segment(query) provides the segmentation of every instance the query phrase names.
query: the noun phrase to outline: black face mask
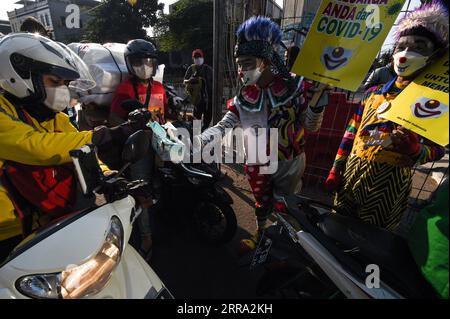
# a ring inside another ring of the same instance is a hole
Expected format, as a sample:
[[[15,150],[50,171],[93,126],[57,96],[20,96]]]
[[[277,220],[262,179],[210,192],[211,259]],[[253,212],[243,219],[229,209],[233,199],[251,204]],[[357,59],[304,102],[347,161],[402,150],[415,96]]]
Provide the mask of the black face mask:
[[[46,105],[42,103],[37,103],[39,104],[29,105],[24,105],[24,109],[34,118],[40,123],[46,121],[53,119],[54,119],[57,113],[49,109]]]
[[[38,121],[40,123],[50,120],[55,118],[56,113],[49,109],[46,105],[41,102],[31,103],[33,102],[24,102],[13,95],[7,92],[5,94],[6,99],[12,103],[16,108],[20,107],[26,110],[28,114]]]

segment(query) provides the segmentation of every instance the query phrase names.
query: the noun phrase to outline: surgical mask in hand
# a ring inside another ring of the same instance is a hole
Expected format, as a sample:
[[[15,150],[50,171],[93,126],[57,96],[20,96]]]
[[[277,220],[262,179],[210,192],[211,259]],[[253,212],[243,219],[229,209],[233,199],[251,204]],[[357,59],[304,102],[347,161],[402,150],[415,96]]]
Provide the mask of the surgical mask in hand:
[[[138,77],[142,80],[147,80],[151,78],[153,74],[153,67],[147,66],[148,65],[144,65],[137,67],[133,67],[135,74]]]
[[[198,66],[200,66],[204,64],[204,59],[202,58],[195,58],[194,60],[194,64]]]
[[[56,87],[45,87],[46,94],[46,98],[44,103],[47,107],[55,112],[60,112],[64,110],[69,106],[71,97],[70,92],[67,86],[60,86]]]
[[[429,58],[428,56],[424,56],[418,53],[410,51],[407,50],[397,53],[393,56],[394,60],[394,68],[397,75],[404,77],[411,76],[416,72],[424,68],[427,64]]]
[[[262,74],[262,73],[259,68],[254,68],[256,69],[246,71],[242,71],[242,75],[241,79],[243,83],[244,86],[252,85],[257,83]]]

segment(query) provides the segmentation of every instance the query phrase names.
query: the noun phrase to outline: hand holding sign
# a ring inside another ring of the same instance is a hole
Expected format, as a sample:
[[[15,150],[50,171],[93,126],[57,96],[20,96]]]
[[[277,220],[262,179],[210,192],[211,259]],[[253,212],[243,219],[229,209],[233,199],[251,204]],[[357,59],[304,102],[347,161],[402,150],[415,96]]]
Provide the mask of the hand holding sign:
[[[314,20],[305,42],[291,71],[310,79],[352,91],[356,91],[360,86],[394,22],[401,10],[405,0],[344,1],[334,0],[323,0]]]
[[[406,129],[405,127],[399,126],[397,129],[393,131],[391,137],[390,137],[392,144],[386,148],[396,152],[410,156],[413,156],[419,153],[421,147],[419,135],[413,132]]]
[[[378,115],[386,120],[387,119],[404,127],[442,146],[449,145],[449,78],[448,74],[449,56],[447,52],[443,57],[427,68],[418,76],[391,102],[391,107],[382,112]]]
[[[321,109],[317,111],[321,111],[323,107],[327,105],[328,103],[327,95],[331,89],[331,86],[318,82],[314,82],[314,83],[313,87],[308,90],[308,106],[313,109]]]

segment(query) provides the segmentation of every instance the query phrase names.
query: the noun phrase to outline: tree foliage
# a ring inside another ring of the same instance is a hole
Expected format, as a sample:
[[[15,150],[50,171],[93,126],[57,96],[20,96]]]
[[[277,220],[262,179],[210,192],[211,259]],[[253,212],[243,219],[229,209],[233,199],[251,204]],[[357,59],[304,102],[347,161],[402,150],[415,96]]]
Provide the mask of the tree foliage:
[[[180,0],[175,4],[171,13],[167,15],[161,15],[154,29],[155,36],[158,37],[161,51],[191,51],[196,48],[200,48],[205,52],[207,60],[212,57],[213,47],[213,2],[209,0]]]
[[[102,0],[100,4],[91,13],[91,18],[87,25],[86,40],[99,43],[114,42],[125,43],[132,39],[143,38],[148,37],[144,29],[155,25],[157,21],[157,12],[163,10],[164,5],[159,3],[158,0],[139,0],[135,1],[119,0]]]

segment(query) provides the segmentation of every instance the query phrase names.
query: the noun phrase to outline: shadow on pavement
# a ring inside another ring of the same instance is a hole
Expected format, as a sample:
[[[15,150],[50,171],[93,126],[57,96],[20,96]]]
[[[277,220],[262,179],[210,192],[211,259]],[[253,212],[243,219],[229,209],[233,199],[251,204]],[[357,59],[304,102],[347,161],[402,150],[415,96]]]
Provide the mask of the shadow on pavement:
[[[154,243],[153,255],[150,264],[168,288],[177,299],[208,299],[231,298],[257,298],[255,291],[257,280],[260,275],[259,271],[250,271],[248,267],[239,266],[239,259],[237,253],[238,240],[249,237],[248,232],[239,227],[235,238],[228,244],[217,247],[201,241],[190,226],[188,221],[173,214],[172,216],[156,216],[155,220]]]

